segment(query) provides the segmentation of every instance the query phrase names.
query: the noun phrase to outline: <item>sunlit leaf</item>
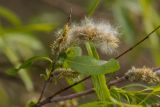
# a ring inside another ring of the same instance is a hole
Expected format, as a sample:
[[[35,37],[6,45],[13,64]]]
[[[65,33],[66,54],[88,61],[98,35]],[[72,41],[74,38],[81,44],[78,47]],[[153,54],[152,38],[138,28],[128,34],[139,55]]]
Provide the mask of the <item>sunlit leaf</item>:
[[[82,81],[82,83],[80,83],[72,88],[75,90],[75,92],[79,92],[84,91],[85,87],[85,85]],[[68,84],[70,84],[70,85],[74,83],[75,83],[75,81],[70,79],[67,79]]]
[[[119,65],[118,61],[117,61],[113,59],[109,60],[108,62],[104,61],[100,61],[95,59],[95,58],[88,56],[76,56],[78,57],[69,58],[66,60],[69,66],[74,70],[79,72],[83,74],[91,75],[95,75],[102,74],[110,73],[114,72],[119,69]]]

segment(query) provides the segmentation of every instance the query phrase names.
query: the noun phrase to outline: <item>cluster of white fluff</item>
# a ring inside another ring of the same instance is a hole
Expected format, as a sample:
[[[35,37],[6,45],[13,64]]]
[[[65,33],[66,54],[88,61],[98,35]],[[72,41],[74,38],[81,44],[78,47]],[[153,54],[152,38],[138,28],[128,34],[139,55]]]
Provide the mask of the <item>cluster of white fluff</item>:
[[[151,68],[148,68],[144,66],[145,67],[139,68],[132,67],[129,71],[128,69],[128,72],[124,75],[126,75],[127,79],[131,81],[140,81],[138,82],[142,81],[140,82],[153,83],[160,83],[160,77],[156,74],[158,73],[154,72]]]
[[[68,30],[66,30],[65,29],[63,30],[68,32],[65,32],[65,37],[64,34],[60,34],[61,36],[59,38],[63,39],[63,42],[59,42],[59,43],[56,42],[52,45],[57,45],[58,43],[58,46],[52,46],[58,48],[59,46],[59,51],[63,51],[64,50],[72,45],[77,45],[84,44],[84,43],[89,41],[94,43],[95,46],[101,50],[101,52],[108,54],[109,53],[113,53],[116,49],[118,46],[119,41],[118,36],[119,33],[118,33],[116,29],[112,27],[109,23],[101,22],[97,22],[91,19],[86,18],[79,24],[74,24],[70,26]],[[54,53],[56,48],[54,49],[53,47],[53,55]],[[58,51],[57,49],[56,52]],[[63,31],[62,33],[64,33]]]
[[[82,42],[82,44],[86,42],[86,41],[90,41],[94,43],[96,47],[97,47],[102,51],[100,52],[107,53],[111,53],[115,51],[115,50],[118,46],[119,41],[118,36],[118,34],[117,30],[112,27],[109,23],[101,22],[97,22],[91,19],[87,19],[86,17],[86,19],[82,21],[79,25],[72,25],[70,31],[68,33],[68,39],[67,37],[68,44],[77,43],[81,44]]]

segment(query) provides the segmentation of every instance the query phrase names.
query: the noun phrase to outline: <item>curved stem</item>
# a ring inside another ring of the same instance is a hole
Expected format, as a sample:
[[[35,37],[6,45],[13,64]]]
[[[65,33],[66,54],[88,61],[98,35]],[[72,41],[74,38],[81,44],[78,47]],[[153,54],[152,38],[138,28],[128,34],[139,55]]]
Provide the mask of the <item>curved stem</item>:
[[[94,88],[98,97],[99,100],[102,101],[109,101],[110,100],[110,96],[111,96],[107,85],[106,82],[106,80],[105,75],[99,74],[101,75],[91,76],[92,82],[94,86]],[[98,54],[93,44],[91,43],[86,43],[86,46],[89,56],[92,56],[96,58],[96,59],[100,59],[99,58]]]

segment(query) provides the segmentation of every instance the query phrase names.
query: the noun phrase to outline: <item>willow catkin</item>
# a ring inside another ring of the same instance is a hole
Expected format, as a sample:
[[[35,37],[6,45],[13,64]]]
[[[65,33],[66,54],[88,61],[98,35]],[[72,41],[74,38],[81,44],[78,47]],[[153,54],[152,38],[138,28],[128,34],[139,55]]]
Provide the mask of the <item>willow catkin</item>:
[[[73,24],[70,26],[65,26],[63,30],[59,30],[62,32],[58,33],[59,37],[57,39],[53,44],[52,47],[52,51],[53,55],[57,55],[63,51],[67,48],[73,45],[79,45],[83,44],[87,42],[93,42],[96,47],[99,48],[102,53],[110,54],[114,52],[119,45],[119,40],[118,36],[119,34],[115,28],[113,27],[108,23],[102,22],[104,21],[98,22],[92,19],[84,18],[86,19],[82,20],[80,24]]]
[[[68,44],[76,43],[77,44],[82,44],[88,41],[90,41],[94,43],[97,48],[100,48],[101,52],[106,53],[113,53],[118,46],[119,41],[118,34],[119,34],[116,29],[112,27],[109,23],[101,22],[97,22],[91,19],[87,19],[86,17],[86,19],[82,21],[79,25],[72,25],[72,26],[69,32],[68,31],[68,36],[67,40]]]
[[[131,69],[130,68],[126,74],[125,74],[128,80],[133,81],[139,81],[149,83],[156,83],[154,84],[160,83],[160,78],[157,74],[157,73],[152,71],[154,70],[148,67],[145,67],[145,66],[141,68],[137,68],[133,67]]]

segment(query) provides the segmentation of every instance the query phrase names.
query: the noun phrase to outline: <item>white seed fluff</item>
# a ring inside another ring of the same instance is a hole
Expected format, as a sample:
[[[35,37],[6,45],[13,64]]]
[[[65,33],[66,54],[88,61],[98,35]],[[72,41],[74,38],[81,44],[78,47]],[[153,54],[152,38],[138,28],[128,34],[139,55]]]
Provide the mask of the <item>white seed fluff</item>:
[[[97,22],[91,19],[87,19],[86,17],[86,19],[82,21],[79,25],[73,25],[68,33],[68,40],[67,38],[68,43],[66,44],[70,44],[74,43],[79,44],[83,43],[87,41],[90,41],[94,43],[96,47],[100,49],[102,53],[113,53],[118,46],[119,41],[118,36],[119,32],[118,34],[117,30],[112,27],[109,23],[101,22]]]
[[[119,34],[116,29],[112,27],[109,23],[106,23],[102,21],[101,22],[95,21],[91,19],[85,18],[86,19],[82,20],[80,24],[73,24],[70,26],[65,26],[63,30],[59,30],[61,31],[57,33],[58,37],[54,43],[53,42],[52,48],[52,52],[54,56],[56,56],[60,53],[64,51],[69,47],[73,45],[79,45],[84,44],[87,42],[93,42],[96,47],[99,48],[102,53],[110,54],[114,52],[118,46],[119,41],[118,34]]]

